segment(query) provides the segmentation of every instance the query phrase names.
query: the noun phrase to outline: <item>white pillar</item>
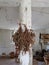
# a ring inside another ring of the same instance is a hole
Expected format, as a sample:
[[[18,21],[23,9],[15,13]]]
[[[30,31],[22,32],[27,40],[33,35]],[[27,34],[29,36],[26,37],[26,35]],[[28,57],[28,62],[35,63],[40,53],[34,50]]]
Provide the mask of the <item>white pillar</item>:
[[[33,65],[33,55],[32,46],[30,44],[30,51],[29,49],[30,57],[29,65]]]
[[[31,27],[31,0],[23,0],[21,1],[20,10],[20,19],[22,23],[27,25],[28,29],[32,28]]]
[[[20,11],[20,19],[21,23],[26,24],[27,28],[30,29],[31,29],[31,0],[21,0]],[[34,65],[32,64],[33,62],[33,58],[32,60],[33,56],[32,51],[32,47],[30,47],[30,58],[29,65]]]

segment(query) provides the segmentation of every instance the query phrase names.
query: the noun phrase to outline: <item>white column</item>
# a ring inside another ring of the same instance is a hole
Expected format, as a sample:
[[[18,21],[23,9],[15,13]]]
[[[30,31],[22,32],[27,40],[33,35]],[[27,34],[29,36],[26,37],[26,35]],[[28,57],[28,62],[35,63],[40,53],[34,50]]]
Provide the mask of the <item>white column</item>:
[[[30,29],[31,29],[31,0],[21,0],[20,11],[20,19],[21,23],[26,24],[27,28]],[[33,62],[33,58],[32,60],[33,56],[32,51],[32,47],[30,47],[30,56],[29,65],[34,65],[32,64]]]
[[[23,0],[21,1],[20,10],[20,19],[22,23],[27,25],[28,29],[32,28],[31,27],[31,0]]]
[[[32,46],[30,44],[30,51],[29,49],[30,57],[29,65],[33,65],[33,55]]]

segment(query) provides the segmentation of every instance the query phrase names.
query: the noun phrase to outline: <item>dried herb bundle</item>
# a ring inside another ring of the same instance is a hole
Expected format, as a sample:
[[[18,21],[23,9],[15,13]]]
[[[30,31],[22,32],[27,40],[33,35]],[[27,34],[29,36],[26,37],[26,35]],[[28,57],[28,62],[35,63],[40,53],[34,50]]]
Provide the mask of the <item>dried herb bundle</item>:
[[[16,33],[12,36],[13,38],[14,43],[15,42],[16,47],[18,47],[20,51],[21,50],[23,49],[24,51],[28,51],[29,50],[29,46],[30,44],[34,44],[34,40],[33,39],[35,35],[32,30],[29,31],[26,26],[27,25],[24,25],[25,29],[25,31],[23,31],[22,26],[20,23],[19,28],[17,31],[18,32],[14,32]]]

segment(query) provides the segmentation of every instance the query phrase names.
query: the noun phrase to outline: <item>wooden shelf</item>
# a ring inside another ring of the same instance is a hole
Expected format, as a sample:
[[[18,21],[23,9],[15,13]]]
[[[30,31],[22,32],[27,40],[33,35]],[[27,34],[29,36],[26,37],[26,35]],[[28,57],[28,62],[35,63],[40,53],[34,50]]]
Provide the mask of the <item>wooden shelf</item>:
[[[40,34],[40,38],[45,44],[47,42],[48,44],[49,40],[49,34]]]
[[[41,38],[48,39],[49,39],[49,34],[41,34]]]

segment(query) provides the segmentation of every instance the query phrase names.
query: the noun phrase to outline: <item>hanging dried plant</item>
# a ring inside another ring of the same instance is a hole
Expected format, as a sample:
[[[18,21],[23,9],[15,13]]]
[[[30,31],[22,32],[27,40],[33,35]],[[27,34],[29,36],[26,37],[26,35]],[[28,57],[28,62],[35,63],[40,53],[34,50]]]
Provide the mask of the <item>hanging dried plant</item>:
[[[14,43],[15,41],[16,48],[18,45],[19,50],[20,50],[24,49],[22,50],[27,51],[29,50],[29,46],[30,44],[34,44],[34,40],[32,39],[36,36],[35,35],[32,30],[29,31],[26,26],[27,25],[24,25],[25,29],[25,31],[23,31],[22,27],[22,23],[21,25],[20,23],[19,28],[17,31],[18,32],[14,32],[16,33],[12,36],[13,38]]]

